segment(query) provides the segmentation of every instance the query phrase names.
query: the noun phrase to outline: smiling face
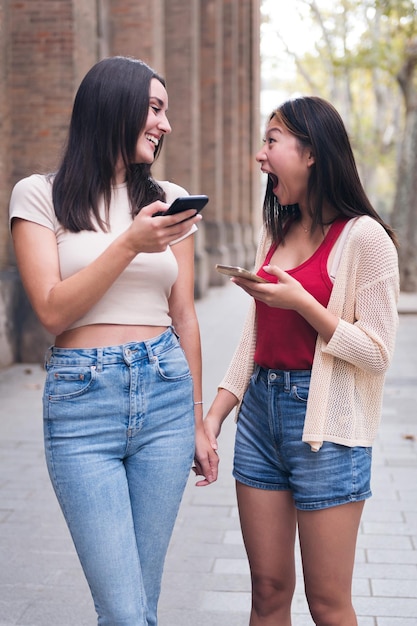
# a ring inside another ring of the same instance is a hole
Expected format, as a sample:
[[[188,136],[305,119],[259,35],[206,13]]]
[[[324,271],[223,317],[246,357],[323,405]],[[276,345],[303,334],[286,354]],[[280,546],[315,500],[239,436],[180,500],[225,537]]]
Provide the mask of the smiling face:
[[[282,206],[298,203],[300,207],[306,204],[308,179],[310,175],[310,169],[314,162],[314,158],[310,149],[303,147],[298,140],[277,118],[273,116],[267,127],[263,146],[256,156],[256,160],[261,164],[261,170],[269,175],[273,182],[273,192]]]
[[[171,127],[166,115],[168,107],[168,97],[166,89],[158,79],[154,78],[150,82],[149,101],[149,110],[146,123],[144,129],[138,137],[136,148],[136,163],[141,163],[152,164],[155,157],[155,151],[162,136],[171,132]]]

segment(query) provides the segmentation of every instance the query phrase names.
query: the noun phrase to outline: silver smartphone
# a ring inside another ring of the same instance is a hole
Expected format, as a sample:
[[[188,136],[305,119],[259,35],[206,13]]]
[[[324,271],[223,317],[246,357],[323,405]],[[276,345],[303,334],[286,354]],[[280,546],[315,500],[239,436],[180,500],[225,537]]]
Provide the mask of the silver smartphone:
[[[238,266],[233,266],[218,264],[216,264],[216,270],[221,273],[227,275],[245,279],[260,283],[264,283],[268,282],[267,280],[246,269],[242,268]]]

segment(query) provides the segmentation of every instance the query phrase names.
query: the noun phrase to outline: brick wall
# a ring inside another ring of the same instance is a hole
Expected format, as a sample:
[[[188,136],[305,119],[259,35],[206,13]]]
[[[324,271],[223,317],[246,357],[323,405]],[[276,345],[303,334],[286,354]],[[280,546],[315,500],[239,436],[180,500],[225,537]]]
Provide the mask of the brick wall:
[[[0,364],[8,364],[14,360],[16,352],[16,336],[13,330],[13,315],[16,305],[16,295],[17,273],[13,265],[13,257],[8,228],[7,209],[9,197],[12,164],[11,151],[12,146],[11,119],[11,104],[9,98],[9,80],[10,74],[8,65],[9,51],[9,11],[8,2],[1,0],[0,5],[0,57],[2,61],[0,65]]]
[[[224,261],[232,254],[234,260],[246,263],[253,253],[252,213],[257,181],[252,168],[254,150],[253,139],[258,130],[258,108],[259,48],[258,44],[259,0],[88,0],[0,0],[0,367],[16,360],[41,361],[45,347],[50,340],[40,328],[23,292],[15,265],[8,229],[8,203],[12,187],[17,180],[32,173],[53,170],[59,161],[76,89],[88,69],[100,58],[118,54],[141,58],[166,77],[169,96],[169,117],[173,128],[154,170],[156,176],[176,181],[193,193],[208,193],[211,200],[204,214],[205,219],[196,239],[196,295],[204,295],[208,285],[222,279],[213,269],[214,263]]]
[[[9,265],[10,251],[7,214],[4,208],[8,205],[11,166],[12,161],[10,157],[11,143],[11,119],[10,114],[8,81],[9,77],[8,64],[9,41],[8,43],[9,22],[8,18],[9,14],[7,3],[3,0],[0,3],[0,57],[3,61],[0,65],[0,180],[0,271]]]
[[[52,1],[48,0],[10,0],[10,40],[11,44],[10,63],[9,95],[12,106],[13,155],[12,178],[16,180],[36,170],[42,171],[55,167],[61,146],[70,109],[74,86],[73,47],[74,41],[74,27],[71,0]]]

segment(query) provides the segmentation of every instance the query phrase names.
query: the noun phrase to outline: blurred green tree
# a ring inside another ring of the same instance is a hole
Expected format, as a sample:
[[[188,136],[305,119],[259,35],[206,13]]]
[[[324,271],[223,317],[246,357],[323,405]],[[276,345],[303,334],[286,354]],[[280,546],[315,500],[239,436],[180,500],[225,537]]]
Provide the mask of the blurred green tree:
[[[293,0],[293,6],[298,22],[290,29],[278,19],[270,1],[263,0],[264,22],[275,34],[278,49],[291,62],[294,70],[291,80],[285,79],[285,89],[290,93],[299,92],[320,95],[330,100],[340,112],[347,125],[364,185],[375,207],[397,230],[401,245],[399,252],[402,290],[417,291],[417,73],[417,31],[416,6],[414,0]],[[274,84],[283,88],[277,72]],[[308,32],[308,46],[305,40]]]

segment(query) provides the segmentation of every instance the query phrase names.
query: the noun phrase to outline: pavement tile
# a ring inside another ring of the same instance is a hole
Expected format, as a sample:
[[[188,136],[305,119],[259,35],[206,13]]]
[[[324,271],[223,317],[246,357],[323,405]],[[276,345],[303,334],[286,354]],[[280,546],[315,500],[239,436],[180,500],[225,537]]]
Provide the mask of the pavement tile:
[[[387,579],[383,580],[376,580],[372,581],[372,595],[376,597],[381,596],[381,597],[412,598],[417,598],[417,585],[415,580],[406,580]],[[416,619],[417,621],[417,614]]]
[[[212,610],[223,612],[241,612],[246,616],[250,613],[251,599],[250,591],[244,592],[212,591],[214,592],[204,592],[203,595],[201,609],[207,611],[214,611]]]
[[[245,576],[249,576],[249,567],[248,562],[246,558],[242,559],[233,559],[217,558],[214,566],[213,573],[218,574],[244,574]]]
[[[40,364],[16,364],[0,371],[0,569],[0,626],[92,626],[97,622],[90,594],[46,471],[42,439],[41,401],[44,373]],[[381,426],[374,448],[372,489],[374,496],[366,503],[358,541],[353,586],[353,594],[359,626],[417,626],[417,424],[415,409],[417,402],[417,294],[400,294],[400,327],[394,360],[387,376]],[[196,488],[194,475],[188,482],[167,557],[161,597],[159,626],[247,626],[250,607],[250,576],[240,530],[232,472],[234,421],[231,415],[224,425],[219,443],[220,475],[218,482],[207,488]],[[204,400],[208,407],[235,348],[250,299],[233,284],[214,288],[196,305],[201,327],[204,367]],[[293,606],[293,626],[313,626],[304,595],[298,547],[296,551],[297,583]]]
[[[363,597],[357,596],[355,599],[355,607],[358,615],[362,616],[393,617],[412,618],[416,619],[417,613],[417,599],[382,597]]]
[[[376,621],[376,626],[416,626],[416,618],[414,617],[407,618],[401,617],[378,617]]]
[[[361,548],[379,548],[383,549],[386,548],[386,539],[385,535],[366,535],[362,532],[358,537],[357,544],[358,551]],[[392,549],[405,550],[412,550],[413,548],[412,541],[411,537],[407,536],[390,536],[390,546]]]
[[[383,563],[356,562],[354,570],[355,574],[355,577],[363,578],[367,578],[371,581],[378,579],[399,579],[415,581],[416,586],[417,584],[417,567],[411,564]]]
[[[417,565],[417,551],[413,550],[392,550],[388,549],[384,550],[380,550],[368,549],[367,552],[368,562],[373,563],[384,563],[407,564],[412,564]]]

